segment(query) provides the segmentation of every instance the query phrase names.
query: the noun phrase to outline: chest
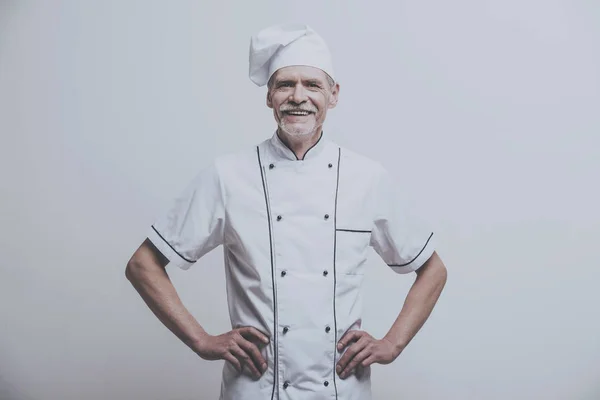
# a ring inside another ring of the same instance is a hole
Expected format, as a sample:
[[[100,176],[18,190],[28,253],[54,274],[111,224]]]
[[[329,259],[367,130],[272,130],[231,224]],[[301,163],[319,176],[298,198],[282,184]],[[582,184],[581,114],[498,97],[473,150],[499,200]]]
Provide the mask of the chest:
[[[261,163],[237,172],[234,183],[227,186],[227,245],[238,258],[263,261],[257,264],[264,264],[271,255],[288,268],[318,272],[326,270],[335,259],[340,273],[361,273],[360,268],[369,244],[372,214],[369,172],[346,161],[336,152],[335,156],[320,162]]]

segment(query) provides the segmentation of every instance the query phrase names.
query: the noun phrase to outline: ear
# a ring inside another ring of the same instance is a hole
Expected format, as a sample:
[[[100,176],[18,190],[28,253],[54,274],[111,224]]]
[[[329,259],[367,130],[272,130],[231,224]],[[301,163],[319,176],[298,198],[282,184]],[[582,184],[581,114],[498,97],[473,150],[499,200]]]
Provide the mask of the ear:
[[[266,99],[266,103],[267,107],[272,109],[273,107],[271,96],[270,90],[268,88],[267,90]]]
[[[336,83],[334,87],[332,88],[328,106],[329,109],[335,108],[338,102],[339,97],[339,93],[340,87],[339,83]]]

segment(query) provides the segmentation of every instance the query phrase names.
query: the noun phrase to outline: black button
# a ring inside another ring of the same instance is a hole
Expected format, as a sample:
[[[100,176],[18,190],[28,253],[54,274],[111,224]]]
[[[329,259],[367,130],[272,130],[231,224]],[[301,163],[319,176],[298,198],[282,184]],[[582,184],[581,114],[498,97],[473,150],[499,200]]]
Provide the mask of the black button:
[[[283,332],[284,334],[288,332],[289,328],[288,327],[284,327],[283,330]]]
[[[333,165],[330,163],[328,165],[329,168],[332,168]]]
[[[279,222],[282,218],[282,216],[280,215],[279,216],[278,214],[277,219]]]
[[[327,382],[326,380],[324,383],[324,386],[328,386],[329,384],[328,380]]]
[[[325,214],[324,218],[327,219],[329,218],[329,215],[327,214]]]
[[[283,385],[283,388],[286,389],[288,389],[286,388],[290,385],[289,381],[285,381]]]
[[[323,270],[323,275],[326,276],[328,275],[328,271],[326,269],[324,272]]]
[[[327,333],[331,331],[329,330],[332,329],[328,326],[326,326],[325,330]]]
[[[273,169],[274,168],[274,164],[271,163],[269,166],[270,169]]]
[[[286,271],[282,271],[281,274],[282,278],[283,277],[286,275]]]

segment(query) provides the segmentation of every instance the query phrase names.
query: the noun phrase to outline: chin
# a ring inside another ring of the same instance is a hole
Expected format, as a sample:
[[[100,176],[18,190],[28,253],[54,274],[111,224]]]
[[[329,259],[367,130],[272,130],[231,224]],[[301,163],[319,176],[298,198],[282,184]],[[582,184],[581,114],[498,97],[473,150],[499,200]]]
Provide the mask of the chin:
[[[287,126],[283,124],[279,126],[285,134],[293,137],[300,138],[311,136],[316,132],[316,126],[304,127]]]

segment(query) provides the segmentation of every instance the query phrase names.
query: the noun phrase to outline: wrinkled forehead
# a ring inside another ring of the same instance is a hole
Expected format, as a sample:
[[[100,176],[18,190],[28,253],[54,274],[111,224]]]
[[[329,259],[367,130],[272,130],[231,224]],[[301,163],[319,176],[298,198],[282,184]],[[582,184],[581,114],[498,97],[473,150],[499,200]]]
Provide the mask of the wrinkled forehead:
[[[322,70],[318,68],[310,66],[289,66],[281,68],[274,73],[272,78],[272,82],[284,81],[289,80],[293,81],[306,80],[316,80],[324,84],[327,82],[327,74]]]

